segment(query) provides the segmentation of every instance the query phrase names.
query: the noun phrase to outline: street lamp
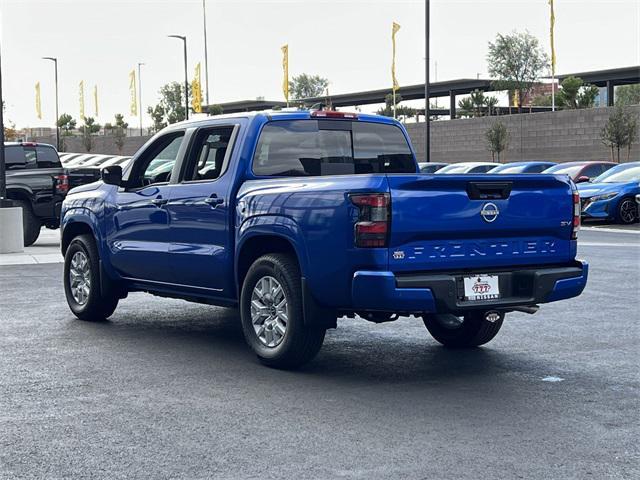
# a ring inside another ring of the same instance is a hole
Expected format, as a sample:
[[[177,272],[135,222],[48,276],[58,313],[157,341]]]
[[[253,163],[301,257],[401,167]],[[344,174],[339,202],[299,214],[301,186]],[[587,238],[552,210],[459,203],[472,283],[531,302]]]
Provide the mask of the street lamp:
[[[176,35],[168,35],[169,38],[175,38],[179,39],[183,41],[184,55],[184,71],[185,93],[185,119],[188,120],[188,84],[187,61],[187,45],[186,36]]]
[[[60,139],[58,122],[59,120],[59,114],[58,91],[58,67],[57,58],[53,57],[42,57],[42,59],[49,60],[54,62],[55,76],[55,110],[56,142],[56,149],[60,151]]]
[[[208,61],[207,38],[206,8],[205,1],[207,0],[202,0],[203,14],[204,39],[204,45],[205,67],[205,82],[206,104],[210,106],[209,93],[209,80]]]
[[[139,106],[139,122],[140,136],[143,136],[142,115],[142,101],[141,78],[141,66],[145,65],[145,63],[139,63],[141,62],[137,63],[138,71],[138,84]]]
[[[426,54],[425,69],[425,161],[430,163],[430,118],[429,111],[430,101],[429,97],[430,65],[430,0],[425,0],[425,50]]]

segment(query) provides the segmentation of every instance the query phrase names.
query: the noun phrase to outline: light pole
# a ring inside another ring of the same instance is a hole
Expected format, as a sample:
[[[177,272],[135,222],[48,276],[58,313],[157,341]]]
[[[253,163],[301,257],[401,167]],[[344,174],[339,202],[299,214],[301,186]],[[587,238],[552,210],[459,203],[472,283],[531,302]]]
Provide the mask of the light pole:
[[[210,106],[209,93],[209,84],[208,61],[207,38],[206,8],[206,0],[202,0],[203,12],[203,18],[204,40],[204,46],[205,68],[205,86],[206,104]]]
[[[143,63],[138,62],[140,63],[137,63],[138,71],[138,79],[139,111],[139,122],[140,136],[143,136],[142,115],[142,100],[141,77],[141,66],[146,65]]]
[[[7,201],[6,192],[6,172],[5,155],[4,140],[5,142],[4,133],[4,123],[3,116],[4,106],[2,94],[2,76],[1,55],[0,58],[0,147],[0,208],[11,207],[11,203]]]
[[[170,38],[175,38],[179,39],[183,41],[184,55],[184,71],[185,93],[185,120],[188,120],[188,84],[187,61],[187,43],[186,36],[176,35],[169,35]]]
[[[42,59],[49,60],[54,62],[55,80],[55,110],[56,142],[56,149],[60,151],[60,139],[58,122],[59,120],[59,112],[58,89],[58,65],[56,57],[42,57]]]
[[[425,0],[425,49],[426,53],[425,72],[425,161],[430,163],[430,120],[429,109],[430,105],[429,96],[430,61],[430,0]]]

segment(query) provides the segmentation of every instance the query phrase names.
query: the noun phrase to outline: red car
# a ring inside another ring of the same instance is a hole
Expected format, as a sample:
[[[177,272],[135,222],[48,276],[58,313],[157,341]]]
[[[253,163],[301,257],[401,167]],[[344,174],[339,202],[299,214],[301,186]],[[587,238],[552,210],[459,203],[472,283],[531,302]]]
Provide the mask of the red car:
[[[579,161],[577,162],[570,162],[560,163],[545,170],[541,173],[564,174],[570,176],[575,183],[587,182],[603,173],[617,164],[612,162],[590,161]]]

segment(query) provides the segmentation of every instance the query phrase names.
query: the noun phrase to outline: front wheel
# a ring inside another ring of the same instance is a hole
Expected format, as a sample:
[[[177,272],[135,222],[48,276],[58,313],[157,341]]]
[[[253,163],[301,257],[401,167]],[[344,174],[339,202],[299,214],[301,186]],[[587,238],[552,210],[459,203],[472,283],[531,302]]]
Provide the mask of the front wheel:
[[[268,254],[257,259],[250,268],[242,286],[240,305],[243,332],[247,342],[257,355],[259,360],[266,365],[277,368],[295,368],[313,359],[321,348],[326,329],[305,325],[303,311],[302,298],[301,277],[297,261],[292,256],[283,254]]]
[[[504,318],[504,314],[500,313],[493,313],[489,315],[485,312],[473,312],[460,317],[449,314],[438,314],[424,316],[423,320],[429,332],[435,340],[447,347],[460,348],[464,348],[473,347],[485,344],[492,340],[498,333],[503,323]]]
[[[617,219],[619,223],[624,224],[631,224],[637,221],[639,214],[639,208],[637,202],[632,198],[623,198],[618,206],[617,213]]]
[[[65,254],[64,267],[64,286],[67,302],[74,315],[84,321],[102,321],[112,315],[118,304],[119,298],[113,293],[102,292],[99,268],[99,255],[93,238],[88,235],[80,235],[72,240]]]

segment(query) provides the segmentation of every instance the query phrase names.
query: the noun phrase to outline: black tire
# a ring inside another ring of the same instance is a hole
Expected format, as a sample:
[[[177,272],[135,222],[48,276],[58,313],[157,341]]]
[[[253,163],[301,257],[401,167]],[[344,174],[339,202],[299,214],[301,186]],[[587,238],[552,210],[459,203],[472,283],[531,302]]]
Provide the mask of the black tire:
[[[295,258],[285,254],[268,254],[257,259],[250,268],[243,282],[240,303],[240,311],[244,335],[247,342],[263,364],[275,368],[290,369],[298,367],[314,358],[319,351],[324,340],[326,329],[322,328],[311,328],[304,324],[301,278],[299,267]],[[279,344],[272,346],[268,346],[261,341],[254,327],[251,310],[252,295],[259,281],[267,277],[272,277],[280,284],[286,301],[287,315],[286,330]]]
[[[429,332],[435,340],[447,347],[458,348],[466,348],[479,346],[487,343],[495,337],[503,324],[504,314],[501,314],[499,319],[494,322],[491,322],[485,319],[485,312],[475,312],[464,315],[462,322],[451,321],[458,318],[451,315],[427,315],[422,318]]]
[[[23,229],[24,241],[24,246],[26,247],[34,244],[39,237],[42,225],[39,219],[35,215],[29,202],[22,200],[16,200],[14,204],[22,208]]]
[[[637,203],[634,198],[630,197],[624,197],[620,202],[616,210],[616,221],[621,224],[625,224],[626,225],[634,223],[638,221],[639,213],[639,208]]]
[[[74,315],[83,321],[102,321],[111,316],[117,307],[119,299],[114,288],[109,288],[107,292],[103,292],[100,279],[99,254],[93,237],[89,235],[79,235],[72,240],[65,254],[64,265],[64,286],[67,302]],[[80,303],[73,295],[70,274],[74,257],[79,251],[87,258],[89,286],[86,301]],[[103,284],[109,281],[105,279]]]

